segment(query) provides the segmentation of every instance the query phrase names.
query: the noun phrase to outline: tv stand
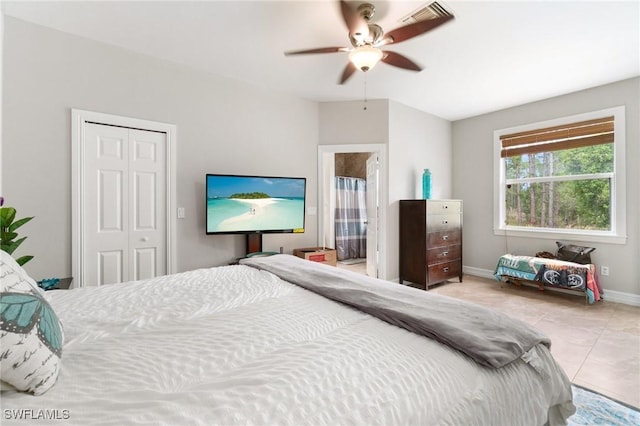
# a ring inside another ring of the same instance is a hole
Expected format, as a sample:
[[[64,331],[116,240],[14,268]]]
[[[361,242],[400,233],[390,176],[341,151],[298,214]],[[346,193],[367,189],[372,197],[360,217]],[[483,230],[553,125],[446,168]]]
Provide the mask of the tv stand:
[[[262,233],[252,233],[250,234],[246,234],[246,253],[247,255],[251,253],[258,252],[262,252]]]
[[[256,252],[248,254],[243,258],[250,258],[265,257],[275,255],[280,253],[277,252]]]

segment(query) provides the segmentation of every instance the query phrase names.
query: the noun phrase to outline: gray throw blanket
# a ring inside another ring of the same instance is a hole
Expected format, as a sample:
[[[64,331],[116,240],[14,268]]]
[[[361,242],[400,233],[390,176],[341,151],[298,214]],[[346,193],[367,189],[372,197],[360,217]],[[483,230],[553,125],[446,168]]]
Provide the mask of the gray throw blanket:
[[[309,261],[289,255],[273,255],[275,256],[242,259],[241,264],[270,272],[284,280],[302,287],[328,298],[349,305],[389,323],[421,335],[435,339],[466,354],[484,366],[499,368],[522,357],[537,344],[542,343],[550,348],[550,340],[543,334],[521,321],[475,304],[389,282],[348,271]]]

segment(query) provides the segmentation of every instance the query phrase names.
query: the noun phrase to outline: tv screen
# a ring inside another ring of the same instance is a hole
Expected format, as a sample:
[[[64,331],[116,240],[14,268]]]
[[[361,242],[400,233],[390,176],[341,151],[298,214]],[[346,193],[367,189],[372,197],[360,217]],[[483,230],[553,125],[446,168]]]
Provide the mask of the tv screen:
[[[206,174],[206,234],[253,233],[281,233],[304,232],[305,218],[305,202],[306,178]]]

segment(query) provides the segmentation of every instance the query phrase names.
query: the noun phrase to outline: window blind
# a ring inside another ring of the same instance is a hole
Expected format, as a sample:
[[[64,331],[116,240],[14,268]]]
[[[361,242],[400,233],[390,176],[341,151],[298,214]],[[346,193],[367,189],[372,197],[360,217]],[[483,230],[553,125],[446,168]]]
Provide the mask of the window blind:
[[[614,143],[614,116],[606,117],[522,132],[507,134],[500,136],[501,144],[501,158],[519,156],[525,154],[531,154],[569,149],[610,143]]]

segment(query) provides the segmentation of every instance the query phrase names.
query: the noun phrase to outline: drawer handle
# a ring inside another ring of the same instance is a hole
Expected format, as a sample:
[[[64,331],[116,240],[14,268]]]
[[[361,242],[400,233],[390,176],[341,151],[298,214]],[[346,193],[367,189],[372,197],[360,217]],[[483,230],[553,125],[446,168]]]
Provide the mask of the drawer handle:
[[[444,235],[443,237],[442,235],[442,240],[448,240],[449,238],[449,236],[448,235]]]
[[[450,252],[446,251],[442,253],[443,258],[444,257],[448,256],[449,253]]]
[[[443,207],[444,209],[448,209],[448,205],[444,205]]]
[[[443,220],[442,223],[444,224],[448,224],[448,221],[447,220]]]
[[[443,272],[448,272],[449,271],[449,267],[445,267],[444,269],[443,267]]]

